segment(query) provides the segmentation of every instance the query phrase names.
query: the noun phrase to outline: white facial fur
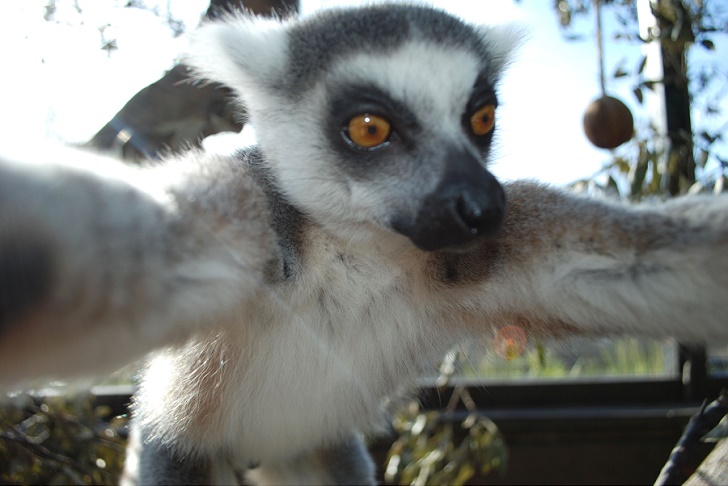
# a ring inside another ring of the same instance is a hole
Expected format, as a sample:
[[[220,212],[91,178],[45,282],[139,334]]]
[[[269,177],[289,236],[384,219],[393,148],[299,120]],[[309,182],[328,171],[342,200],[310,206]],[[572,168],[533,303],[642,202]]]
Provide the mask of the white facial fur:
[[[392,209],[402,205],[402,201],[415,201],[433,190],[438,182],[444,167],[428,166],[424,160],[415,172],[389,177],[385,174],[372,174],[375,178],[362,181],[348,177],[332,159],[342,155],[331,149],[326,132],[337,128],[328,126],[329,120],[327,97],[335,86],[350,85],[375,86],[412,110],[424,129],[428,140],[449,140],[469,144],[461,125],[461,118],[478,72],[478,60],[472,55],[433,45],[411,42],[385,57],[363,53],[341,61],[299,103],[292,105],[281,99],[282,108],[254,114],[260,143],[269,156],[286,193],[295,203],[324,224],[348,231],[360,224],[367,234],[371,234],[371,223],[384,226]]]
[[[275,20],[243,16],[226,19],[226,23],[209,23],[194,31],[190,37],[191,47],[184,60],[194,68],[200,77],[223,83],[237,90],[248,102],[253,102],[265,86],[282,75],[288,59],[288,43],[285,31],[285,24]]]
[[[484,67],[482,58],[466,50],[414,38],[390,52],[362,52],[336,60],[314,85],[294,100],[272,87],[279,86],[287,64],[289,50],[286,25],[274,21],[243,18],[227,24],[209,24],[196,34],[188,61],[197,66],[199,74],[234,87],[244,101],[261,147],[285,194],[295,205],[320,223],[339,234],[352,239],[381,237],[394,211],[414,212],[422,198],[433,191],[442,176],[444,166],[421,160],[415,169],[393,177],[383,173],[373,174],[365,180],[355,180],[342,171],[339,163],[343,154],[331,148],[331,122],[328,97],[335,88],[347,85],[375,86],[412,111],[423,129],[422,142],[433,147],[432,153],[449,142],[459,145],[479,156],[475,147],[464,132],[461,121],[478,74],[486,68],[496,76],[503,67],[520,33],[510,26],[482,28],[478,31],[493,53],[493,67]]]

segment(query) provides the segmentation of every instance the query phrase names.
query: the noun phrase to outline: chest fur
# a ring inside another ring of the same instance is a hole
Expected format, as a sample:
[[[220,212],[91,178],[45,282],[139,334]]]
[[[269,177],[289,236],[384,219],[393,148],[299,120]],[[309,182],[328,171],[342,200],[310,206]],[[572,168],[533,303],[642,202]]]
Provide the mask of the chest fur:
[[[185,428],[167,426],[165,419],[144,419],[160,436],[184,429],[183,442],[211,444],[223,450],[234,450],[245,460],[263,461],[291,455],[320,443],[332,442],[356,429],[367,432],[383,425],[383,409],[389,398],[405,389],[424,370],[432,366],[452,342],[419,283],[415,270],[396,264],[379,248],[353,250],[324,237],[309,239],[307,245],[287,264],[297,272],[272,281],[262,288],[257,299],[228,326],[179,352],[163,355],[151,366],[140,402],[141,415],[155,414],[163,401],[167,412],[172,402],[176,417],[184,417]],[[168,398],[184,389],[197,399],[173,402]],[[169,437],[178,443],[181,437]]]

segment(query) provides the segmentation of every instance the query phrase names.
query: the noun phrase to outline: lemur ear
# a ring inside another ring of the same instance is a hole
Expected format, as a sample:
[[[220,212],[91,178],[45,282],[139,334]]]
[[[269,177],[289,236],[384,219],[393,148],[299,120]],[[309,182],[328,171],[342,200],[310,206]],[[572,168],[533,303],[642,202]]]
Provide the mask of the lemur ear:
[[[504,24],[476,26],[476,29],[480,36],[487,51],[486,54],[491,60],[491,65],[488,69],[492,75],[496,78],[500,77],[505,69],[512,63],[518,51],[528,37],[528,31],[525,26],[514,23],[508,23]]]
[[[190,46],[184,61],[191,66],[198,77],[222,83],[236,90],[245,98],[280,79],[287,64],[288,50],[288,37],[282,21],[248,15],[229,16],[223,21],[217,21],[204,24],[190,35]]]

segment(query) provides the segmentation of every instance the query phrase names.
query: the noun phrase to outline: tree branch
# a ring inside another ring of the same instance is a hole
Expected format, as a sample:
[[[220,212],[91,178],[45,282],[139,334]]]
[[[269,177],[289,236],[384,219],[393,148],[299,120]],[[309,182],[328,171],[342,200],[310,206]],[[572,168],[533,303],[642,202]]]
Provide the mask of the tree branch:
[[[728,391],[724,390],[718,398],[708,405],[706,401],[698,412],[691,419],[664,467],[654,484],[658,486],[677,484],[683,484],[697,469],[713,448],[715,444],[702,442],[701,438],[716,426],[728,412]]]

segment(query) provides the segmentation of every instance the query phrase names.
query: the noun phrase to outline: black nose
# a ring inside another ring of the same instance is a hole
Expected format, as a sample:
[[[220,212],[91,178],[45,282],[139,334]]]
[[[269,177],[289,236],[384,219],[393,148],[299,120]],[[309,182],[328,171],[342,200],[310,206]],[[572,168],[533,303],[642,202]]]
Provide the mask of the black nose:
[[[393,223],[394,229],[410,238],[415,245],[426,251],[463,248],[468,246],[480,238],[494,235],[501,226],[505,211],[505,193],[495,177],[482,166],[479,160],[466,151],[449,152],[447,170],[435,190],[424,198],[414,218],[403,218]]]
[[[504,201],[502,197],[502,191],[499,184],[495,181],[496,187],[490,186],[486,191],[494,191],[498,194],[489,194],[481,189],[481,191],[474,193],[466,188],[463,189],[455,204],[454,213],[455,217],[459,218],[464,227],[470,230],[471,234],[476,236],[481,235],[489,235],[495,232],[499,227],[503,217]]]

